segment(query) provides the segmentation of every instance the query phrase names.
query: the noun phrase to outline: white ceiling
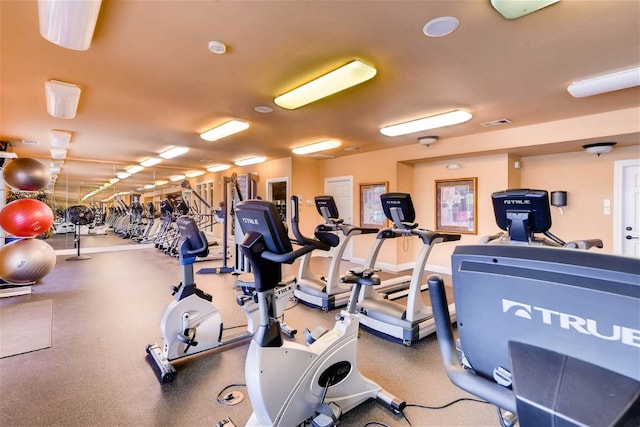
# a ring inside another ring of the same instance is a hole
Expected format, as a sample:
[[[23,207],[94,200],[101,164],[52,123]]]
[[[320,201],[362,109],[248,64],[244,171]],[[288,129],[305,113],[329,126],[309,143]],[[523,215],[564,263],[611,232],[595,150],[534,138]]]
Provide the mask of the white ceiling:
[[[419,134],[390,138],[378,133],[386,125],[462,107],[474,115],[470,122],[429,132],[445,139],[488,132],[480,123],[506,118],[516,127],[640,106],[640,89],[635,88],[587,98],[572,98],[565,89],[573,81],[640,65],[640,1],[566,0],[517,20],[504,20],[486,0],[374,1],[103,1],[92,45],[88,51],[74,51],[58,47],[39,36],[37,1],[0,1],[1,36],[0,139],[11,141],[13,149],[22,157],[49,158],[48,132],[52,129],[69,130],[73,135],[68,156],[56,187],[80,195],[108,181],[116,173],[174,145],[190,147],[189,153],[144,171],[116,184],[119,190],[127,190],[186,171],[257,155],[273,159],[291,156],[290,148],[325,138],[341,138],[343,146],[328,153],[339,156],[415,143]],[[375,66],[379,72],[372,80],[324,100],[290,111],[275,106],[272,98],[303,82],[348,62],[355,57]],[[43,84],[52,78],[76,84],[83,88],[78,113],[71,121],[47,116]],[[216,142],[201,141],[199,133],[231,118],[250,122],[249,130]],[[441,16],[455,16],[461,24],[450,36],[429,39],[421,31],[426,22]],[[212,54],[207,48],[209,40],[223,41],[228,49],[225,55]],[[638,134],[615,135],[618,145],[639,144]],[[254,111],[255,106],[270,106],[275,110],[268,115]],[[23,144],[22,140],[36,141],[40,144]],[[572,147],[580,149],[579,140]]]

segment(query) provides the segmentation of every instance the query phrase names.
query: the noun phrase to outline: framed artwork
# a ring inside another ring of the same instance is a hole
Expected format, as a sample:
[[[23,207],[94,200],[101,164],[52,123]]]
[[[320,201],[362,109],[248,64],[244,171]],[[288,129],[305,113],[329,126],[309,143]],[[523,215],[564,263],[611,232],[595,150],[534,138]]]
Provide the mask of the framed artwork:
[[[435,180],[436,231],[475,234],[477,233],[477,178],[470,178],[439,180]]]
[[[360,184],[360,227],[369,227],[382,228],[386,226],[387,222],[382,207],[380,199],[380,195],[388,191],[388,182],[376,182],[372,183],[366,183]]]

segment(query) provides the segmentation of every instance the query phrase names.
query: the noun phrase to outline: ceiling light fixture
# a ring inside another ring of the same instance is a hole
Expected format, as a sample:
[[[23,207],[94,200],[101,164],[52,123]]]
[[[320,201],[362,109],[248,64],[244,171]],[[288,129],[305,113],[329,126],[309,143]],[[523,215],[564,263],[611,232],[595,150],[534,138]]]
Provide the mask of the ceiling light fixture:
[[[577,98],[591,96],[633,87],[640,85],[640,67],[630,69],[603,75],[574,82],[568,86],[567,90],[572,96]]]
[[[375,68],[358,60],[355,60],[345,65],[275,98],[274,103],[279,106],[286,109],[295,109],[331,95],[366,81],[374,77],[377,72]]]
[[[230,165],[226,164],[219,164],[208,167],[207,170],[209,172],[218,172],[230,169],[231,167]]]
[[[185,177],[185,175],[177,175],[169,178],[172,182],[183,180]]]
[[[166,184],[169,182],[166,180],[157,180],[159,181],[155,181],[155,185],[157,186],[161,186]]]
[[[178,156],[188,152],[188,148],[186,147],[173,147],[159,154],[160,157],[164,159],[171,159]]]
[[[210,142],[215,141],[234,134],[240,132],[249,128],[249,123],[245,121],[239,120],[234,119],[226,122],[211,129],[200,134],[200,137],[205,140]]]
[[[38,3],[40,34],[49,41],[59,46],[74,50],[87,50],[90,46],[95,28],[101,4],[101,0],[86,0],[80,1],[58,0],[39,0]]]
[[[588,153],[593,154],[597,154],[598,158],[602,154],[611,152],[613,148],[616,144],[616,142],[597,142],[599,143],[594,143],[583,145],[583,147]]]
[[[427,117],[410,121],[397,124],[386,126],[380,129],[380,133],[386,136],[399,136],[422,131],[458,124],[466,122],[472,118],[471,114],[462,110],[455,110],[446,113]]]
[[[54,80],[45,82],[45,91],[48,114],[56,118],[71,119],[76,116],[81,90],[78,86],[73,84]]]
[[[459,20],[454,17],[447,16],[443,16],[432,20],[425,24],[423,28],[423,33],[428,36],[436,38],[445,36],[450,34],[458,28],[459,24]]]
[[[261,163],[267,160],[266,159],[265,157],[261,157],[255,156],[257,157],[252,157],[239,160],[234,162],[236,166],[246,166]]]
[[[219,41],[213,40],[208,43],[208,48],[210,52],[217,54],[222,54],[226,53],[226,45]]]
[[[143,188],[144,189],[148,190],[149,189],[153,189],[155,186],[155,184],[146,184],[148,185],[144,185]]]
[[[190,171],[185,173],[185,176],[189,178],[192,178],[203,175],[205,172],[200,170],[196,170],[194,171]]]
[[[505,19],[516,19],[534,12],[553,4],[559,2],[559,0],[491,0],[491,4],[495,10],[499,12]]]
[[[295,154],[303,155],[304,154],[308,154],[316,152],[323,151],[331,149],[338,147],[342,144],[341,141],[334,139],[329,139],[318,142],[306,145],[293,148],[292,151]]]
[[[55,147],[50,149],[51,157],[54,159],[60,160],[61,159],[65,159],[67,154],[67,150],[62,148],[55,148]]]
[[[109,183],[113,185],[114,184],[120,181],[120,179],[118,178],[113,178],[109,180]]]
[[[418,142],[422,145],[427,147],[435,143],[439,138],[438,136],[423,136],[425,137],[420,137],[418,138]]]
[[[144,168],[143,166],[137,165],[136,166],[128,167],[130,168],[126,169],[126,172],[132,175],[143,170]]]
[[[144,167],[150,167],[155,165],[161,162],[162,160],[161,158],[153,157],[140,162],[140,165]]]
[[[116,177],[120,179],[125,179],[131,176],[131,174],[127,172],[120,172],[116,174]]]
[[[51,147],[62,148],[67,148],[70,142],[71,136],[72,136],[70,132],[63,131],[57,130],[51,130],[49,136],[49,142]]]

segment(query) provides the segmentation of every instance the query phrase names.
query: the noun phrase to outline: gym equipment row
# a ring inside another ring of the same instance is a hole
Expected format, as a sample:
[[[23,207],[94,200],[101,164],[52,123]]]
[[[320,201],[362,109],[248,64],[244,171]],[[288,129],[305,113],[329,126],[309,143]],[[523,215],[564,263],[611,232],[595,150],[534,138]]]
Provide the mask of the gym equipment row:
[[[550,425],[561,420],[569,425],[621,425],[640,416],[640,346],[637,341],[640,334],[640,260],[582,250],[603,245],[597,238],[566,243],[550,232],[551,221],[547,191],[535,190],[509,190],[492,194],[497,225],[506,232],[482,239],[483,245],[457,245],[452,258],[455,305],[447,303],[442,278],[433,274],[428,280],[434,323],[446,370],[454,384],[500,407],[501,424]],[[297,197],[292,197],[292,230],[296,240],[290,238],[273,203],[254,200],[238,203],[235,212],[244,236],[239,246],[252,268],[252,286],[243,290],[245,300],[253,304],[250,326],[240,339],[251,339],[245,365],[245,380],[254,412],[246,425],[336,425],[341,415],[369,399],[375,399],[398,415],[407,404],[358,371],[356,361],[358,328],[368,314],[361,308],[368,306],[363,294],[381,284],[375,268],[355,268],[338,277],[339,285],[351,291],[345,308],[340,311],[333,330],[305,329],[305,345],[283,340],[280,322],[283,306],[293,288],[302,289],[292,279],[283,284],[281,265],[310,256],[312,251],[339,248],[351,229],[341,221],[326,195],[316,203],[325,223],[316,228],[313,239],[302,235],[298,226]],[[190,272],[183,272],[183,281],[162,320],[164,354],[157,345],[147,349],[158,367],[180,357],[167,352],[172,343],[179,353],[196,352],[227,344],[216,320],[212,343],[194,349],[207,333],[195,334],[203,326],[183,316],[193,304],[186,298],[200,298],[203,311],[215,312],[210,296],[183,284],[193,283],[192,263]],[[410,196],[405,193],[386,193],[381,198],[385,214],[394,226],[378,231],[378,241],[388,235],[414,234],[423,242],[412,278],[412,284],[419,283],[432,243],[460,238],[419,229]],[[192,257],[207,245],[193,238],[197,229],[193,220],[184,228],[182,248]],[[460,342],[453,340],[453,312],[456,316]],[[548,392],[550,388],[562,391],[551,399]],[[601,392],[601,384],[613,384],[614,394],[609,387]]]

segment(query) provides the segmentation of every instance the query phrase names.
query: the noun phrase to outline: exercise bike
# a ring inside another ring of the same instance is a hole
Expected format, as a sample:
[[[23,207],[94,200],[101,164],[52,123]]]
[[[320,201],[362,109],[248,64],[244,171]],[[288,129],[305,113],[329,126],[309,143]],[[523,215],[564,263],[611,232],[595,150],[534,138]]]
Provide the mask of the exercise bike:
[[[198,229],[194,219],[186,216],[181,216],[175,222],[182,241],[179,250],[179,258],[182,274],[181,284],[172,287],[174,298],[166,308],[161,320],[162,345],[155,344],[145,347],[161,383],[170,383],[176,378],[177,372],[172,363],[203,352],[251,338],[258,327],[259,313],[258,305],[255,301],[254,291],[249,287],[241,287],[236,293],[236,301],[242,308],[246,315],[247,325],[245,331],[223,339],[223,322],[220,313],[213,303],[213,299],[211,295],[198,288],[194,281],[194,272],[193,265],[198,257],[205,257],[208,253],[208,243],[204,233]],[[294,289],[295,281],[291,280],[287,283],[280,282],[274,292],[274,309],[277,314],[282,313]],[[283,330],[292,338],[296,331],[283,324]]]
[[[274,288],[281,278],[281,263],[289,263],[315,249],[328,250],[336,235],[329,237],[323,232],[316,232],[316,239],[298,238],[301,247],[295,251],[273,203],[251,199],[237,205],[236,214],[244,235],[240,248],[250,263],[255,276],[255,283],[260,311],[260,325],[250,345],[245,365],[245,375],[248,392],[254,412],[248,421],[248,426],[293,426],[310,424],[323,427],[335,425],[341,414],[373,397],[395,413],[400,413],[407,404],[359,373],[356,356],[359,320],[355,311],[357,296],[361,287],[378,284],[379,280],[372,269],[348,274],[343,280],[354,285],[347,308],[338,315],[334,328],[330,331],[305,331],[307,345],[283,341],[278,325],[277,314],[274,310]],[[297,199],[294,195],[292,202],[297,207]]]

